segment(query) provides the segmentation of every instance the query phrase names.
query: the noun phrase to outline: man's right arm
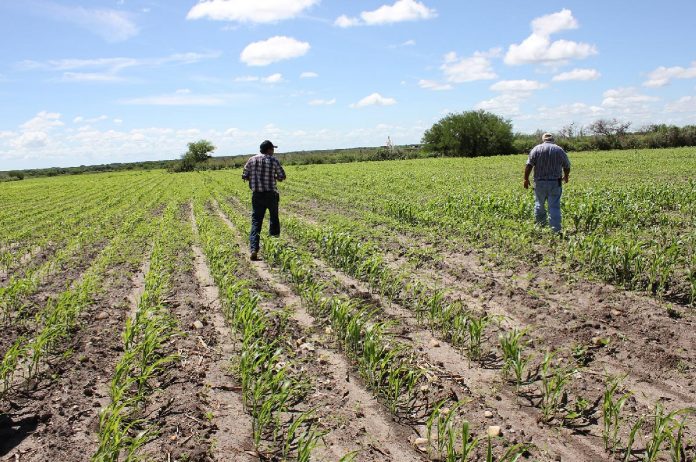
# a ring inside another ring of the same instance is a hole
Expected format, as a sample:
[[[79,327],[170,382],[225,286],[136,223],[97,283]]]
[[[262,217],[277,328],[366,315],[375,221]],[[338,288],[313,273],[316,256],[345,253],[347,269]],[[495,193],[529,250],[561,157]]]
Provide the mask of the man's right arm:
[[[528,189],[530,183],[529,180],[529,176],[533,168],[531,164],[526,164],[524,173],[524,177],[523,188]]]
[[[532,170],[534,166],[536,159],[536,147],[530,151],[525,167],[524,174],[523,188],[528,189],[529,185],[529,177]]]
[[[564,150],[563,153],[563,166],[562,164],[563,172],[563,181],[568,184],[569,179],[569,175],[571,168],[570,160],[569,159],[566,152]]]
[[[247,161],[244,167],[242,175],[242,179],[245,181],[248,181],[249,179],[250,171],[249,167],[251,160],[251,159]]]

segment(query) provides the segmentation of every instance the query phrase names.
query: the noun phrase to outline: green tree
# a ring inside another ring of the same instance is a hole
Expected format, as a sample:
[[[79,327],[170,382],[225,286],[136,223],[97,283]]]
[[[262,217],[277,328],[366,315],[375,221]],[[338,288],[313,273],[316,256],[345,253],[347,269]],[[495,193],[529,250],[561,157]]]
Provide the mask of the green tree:
[[[194,142],[188,143],[188,152],[184,155],[190,156],[193,161],[198,162],[202,162],[206,160],[210,157],[209,153],[215,150],[217,148],[209,141],[205,139]]]
[[[450,114],[436,123],[423,134],[422,142],[424,149],[431,152],[438,152],[445,156],[453,156],[474,157],[478,156],[508,154],[514,152],[512,126],[511,122],[496,115],[485,111],[469,111],[458,114]]]
[[[206,140],[198,140],[200,141],[188,143],[188,151],[182,155],[181,161],[173,167],[173,171],[178,172],[184,172],[193,171],[198,163],[206,161],[210,157],[209,153],[215,150],[216,148],[210,141]]]

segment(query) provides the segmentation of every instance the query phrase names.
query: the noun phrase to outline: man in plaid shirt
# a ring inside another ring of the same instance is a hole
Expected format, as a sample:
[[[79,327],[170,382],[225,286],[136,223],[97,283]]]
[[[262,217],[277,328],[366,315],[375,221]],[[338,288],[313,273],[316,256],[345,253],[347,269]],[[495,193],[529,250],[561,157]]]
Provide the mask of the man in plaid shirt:
[[[250,241],[251,260],[258,260],[258,253],[260,245],[260,234],[266,210],[268,210],[270,219],[269,234],[274,237],[280,235],[280,223],[278,214],[279,194],[275,182],[284,180],[286,175],[279,161],[273,156],[275,147],[270,140],[264,140],[260,146],[260,153],[250,158],[245,165],[242,176],[243,181],[249,181],[249,185],[252,192],[252,207]]]
[[[531,150],[525,167],[523,187],[528,190],[530,173],[534,170],[535,215],[537,223],[541,225],[549,224],[554,232],[561,233],[561,209],[562,182],[568,183],[571,165],[566,152],[559,146],[555,144],[553,135],[545,132],[542,137],[542,144],[537,145]],[[547,218],[546,203],[548,204],[548,223]]]

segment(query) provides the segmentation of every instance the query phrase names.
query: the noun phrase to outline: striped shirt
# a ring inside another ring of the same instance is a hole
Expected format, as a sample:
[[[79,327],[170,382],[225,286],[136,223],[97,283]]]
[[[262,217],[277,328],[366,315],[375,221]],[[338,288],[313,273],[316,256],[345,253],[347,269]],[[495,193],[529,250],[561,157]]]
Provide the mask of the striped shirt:
[[[257,154],[248,160],[243,170],[242,179],[249,181],[250,189],[255,192],[268,192],[273,191],[277,192],[276,181],[281,181],[285,179],[286,175],[279,161],[271,155]]]
[[[526,164],[534,167],[534,180],[554,180],[562,178],[563,169],[570,170],[570,161],[565,151],[559,146],[551,142],[545,142],[534,147],[530,153]]]

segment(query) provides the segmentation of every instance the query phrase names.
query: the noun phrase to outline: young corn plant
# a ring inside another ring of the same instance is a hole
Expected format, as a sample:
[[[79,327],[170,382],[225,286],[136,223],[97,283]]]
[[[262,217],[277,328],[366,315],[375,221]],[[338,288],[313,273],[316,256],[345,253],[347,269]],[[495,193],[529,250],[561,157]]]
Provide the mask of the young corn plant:
[[[644,457],[644,462],[653,462],[657,460],[661,449],[664,443],[671,443],[675,437],[673,434],[676,429],[678,435],[683,432],[683,428],[685,423],[685,418],[680,422],[677,418],[683,417],[694,412],[694,409],[686,408],[668,412],[664,408],[662,404],[658,402],[655,406],[653,421],[652,434],[646,446]],[[673,460],[675,455],[679,456],[681,452],[681,447],[675,447],[672,452]]]
[[[490,317],[486,315],[479,316],[479,317],[473,315],[468,318],[467,328],[469,336],[467,353],[470,361],[480,361],[483,357],[483,339],[485,329],[491,321]]]
[[[683,415],[680,421],[675,419],[673,426],[673,431],[668,436],[668,440],[670,457],[672,462],[686,462],[687,460],[686,447],[687,445],[684,440],[684,431],[688,415]]]
[[[475,451],[480,439],[471,435],[470,429],[470,425],[468,421],[463,421],[461,429],[461,452],[459,460],[463,462],[468,461],[470,457],[474,455]]]
[[[519,389],[523,381],[524,372],[532,358],[528,356],[523,355],[523,350],[525,343],[521,340],[527,333],[526,329],[522,330],[515,329],[499,336],[499,341],[503,355],[503,366],[502,371],[503,375],[509,378],[514,376],[514,380],[517,392],[519,393]]]
[[[436,456],[447,458],[448,450],[451,456],[454,449],[454,444],[450,442],[454,437],[454,418],[456,414],[456,410],[460,407],[460,403],[451,403],[446,400],[441,400],[434,408],[426,422],[426,435],[429,445],[429,452],[431,447],[436,449]],[[446,404],[451,404],[451,407],[447,407]]]
[[[542,362],[540,371],[541,375],[541,387],[542,397],[540,405],[544,419],[547,423],[552,420],[559,409],[560,404],[564,394],[566,385],[569,383],[575,371],[574,369],[560,366],[554,367],[552,363],[556,353],[547,352]]]
[[[627,400],[632,396],[632,392],[627,392],[617,397],[617,393],[624,377],[609,377],[605,385],[605,390],[602,403],[602,411],[603,423],[602,436],[605,448],[613,453],[618,442],[618,434],[622,421],[621,412]]]
[[[625,449],[623,462],[629,462],[633,454],[633,445],[635,441],[636,437],[638,433],[642,428],[644,423],[644,417],[641,416],[634,424],[630,429],[626,447]]]
[[[527,445],[520,443],[507,448],[501,457],[496,461],[499,462],[516,462],[526,453],[529,448]],[[492,439],[489,435],[487,442],[486,456],[485,461],[487,462],[496,462],[494,458],[492,447]]]

